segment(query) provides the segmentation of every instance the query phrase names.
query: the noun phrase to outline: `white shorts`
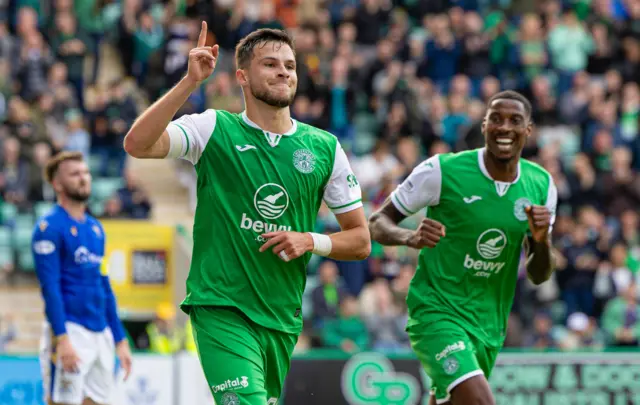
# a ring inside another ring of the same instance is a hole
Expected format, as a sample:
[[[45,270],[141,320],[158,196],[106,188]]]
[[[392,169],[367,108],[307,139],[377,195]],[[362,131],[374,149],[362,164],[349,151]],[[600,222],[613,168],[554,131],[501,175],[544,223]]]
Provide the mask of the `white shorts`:
[[[64,371],[61,364],[61,360],[54,355],[53,337],[49,324],[45,324],[40,346],[40,362],[42,371],[45,399],[45,403],[50,400],[58,404],[81,405],[84,399],[88,397],[98,404],[109,404],[115,384],[115,348],[113,336],[109,328],[99,332],[93,332],[78,324],[67,322],[66,327],[68,337],[80,360],[77,373],[69,373]]]

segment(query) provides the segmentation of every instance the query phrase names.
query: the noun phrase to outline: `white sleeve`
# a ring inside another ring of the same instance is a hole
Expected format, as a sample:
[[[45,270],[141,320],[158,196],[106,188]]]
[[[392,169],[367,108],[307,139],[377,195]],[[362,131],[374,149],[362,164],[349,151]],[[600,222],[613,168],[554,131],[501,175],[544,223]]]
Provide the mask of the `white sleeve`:
[[[557,202],[558,194],[556,185],[554,183],[553,178],[549,175],[549,184],[547,197],[546,201],[545,206],[551,214],[550,225],[550,232],[552,231],[554,223],[555,223],[557,207]]]
[[[216,123],[216,110],[210,109],[202,113],[198,114],[190,114],[184,115],[170,123],[166,129],[169,135],[170,141],[170,149],[167,158],[179,158],[187,160],[195,165],[198,161],[215,129]]]
[[[333,168],[331,176],[325,188],[323,197],[324,201],[334,214],[342,214],[356,209],[362,206],[362,199],[360,186],[351,168],[346,155],[339,142],[337,141]]]
[[[406,179],[391,193],[391,201],[398,210],[406,216],[411,216],[425,207],[438,205],[440,200],[442,175],[439,156],[435,155],[416,167]]]

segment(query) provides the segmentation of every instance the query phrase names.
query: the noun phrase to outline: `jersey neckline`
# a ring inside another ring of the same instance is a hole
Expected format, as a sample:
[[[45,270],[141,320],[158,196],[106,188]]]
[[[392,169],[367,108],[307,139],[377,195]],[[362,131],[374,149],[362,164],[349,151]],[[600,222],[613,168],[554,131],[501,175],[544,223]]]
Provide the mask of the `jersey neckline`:
[[[266,131],[257,125],[256,123],[249,119],[247,115],[246,110],[244,111],[243,111],[241,115],[244,122],[248,125],[253,128],[261,131],[265,133],[265,134],[269,134],[285,136],[290,136],[294,134],[297,130],[298,127],[297,122],[295,119],[291,118],[292,124],[292,126],[290,130],[282,134],[277,134],[267,131]]]
[[[511,182],[504,182],[493,179],[487,169],[484,160],[484,155],[486,152],[486,148],[482,148],[478,149],[478,164],[482,173],[490,180],[496,182],[504,183],[512,185],[517,183],[519,181],[521,174],[521,164],[518,160],[517,173],[516,178]]]

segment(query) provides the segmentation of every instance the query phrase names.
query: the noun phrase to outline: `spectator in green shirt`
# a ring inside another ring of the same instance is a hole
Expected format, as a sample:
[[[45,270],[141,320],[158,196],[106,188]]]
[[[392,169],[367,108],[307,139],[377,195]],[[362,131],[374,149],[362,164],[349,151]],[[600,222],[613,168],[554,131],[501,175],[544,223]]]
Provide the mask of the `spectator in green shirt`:
[[[363,321],[358,317],[358,302],[356,298],[350,296],[344,298],[340,306],[340,314],[338,319],[328,320],[325,322],[322,335],[325,346],[333,348],[338,348],[348,353],[353,353],[367,349],[369,339],[366,327]]]
[[[607,303],[602,318],[603,329],[607,332],[610,343],[615,346],[638,346],[640,334],[640,306],[638,302],[636,282],[631,282],[629,286],[624,290],[618,296]]]

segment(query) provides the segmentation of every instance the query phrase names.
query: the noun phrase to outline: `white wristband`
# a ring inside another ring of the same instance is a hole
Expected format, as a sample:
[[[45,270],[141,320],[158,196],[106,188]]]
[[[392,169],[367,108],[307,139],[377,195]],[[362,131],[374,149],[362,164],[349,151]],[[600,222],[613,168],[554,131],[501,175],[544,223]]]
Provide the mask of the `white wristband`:
[[[332,247],[332,242],[329,236],[327,235],[309,232],[313,239],[314,244],[314,248],[312,252],[317,255],[326,257],[331,253]]]

